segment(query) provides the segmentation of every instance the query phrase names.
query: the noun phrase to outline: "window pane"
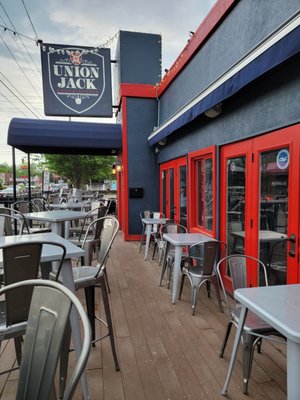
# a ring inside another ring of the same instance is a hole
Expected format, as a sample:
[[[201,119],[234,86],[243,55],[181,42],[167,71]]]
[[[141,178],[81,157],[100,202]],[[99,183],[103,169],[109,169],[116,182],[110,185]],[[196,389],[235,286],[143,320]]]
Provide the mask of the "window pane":
[[[186,226],[187,213],[186,196],[186,166],[181,166],[180,169],[180,224]]]
[[[213,216],[213,195],[212,190],[213,186],[212,181],[213,177],[212,172],[212,158],[197,160],[197,178],[198,192],[197,201],[198,213],[197,224],[209,230],[212,230],[213,222],[212,220]]]

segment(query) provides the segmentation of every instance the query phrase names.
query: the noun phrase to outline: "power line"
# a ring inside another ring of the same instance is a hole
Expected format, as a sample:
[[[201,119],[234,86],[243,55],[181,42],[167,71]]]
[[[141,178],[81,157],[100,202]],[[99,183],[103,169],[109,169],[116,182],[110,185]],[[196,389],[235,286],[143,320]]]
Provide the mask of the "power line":
[[[5,98],[6,101],[10,103],[10,104],[20,112],[22,113],[24,117],[27,117],[27,115],[19,108],[14,104],[13,104],[11,100],[1,92],[0,91],[0,95]]]
[[[15,94],[1,79],[0,82],[1,83],[3,83],[1,84],[7,88],[5,89],[8,89],[10,93],[12,93],[14,97],[15,97],[30,111],[36,118],[40,119],[27,105],[17,96]],[[5,97],[4,95],[1,96]],[[9,102],[12,104],[10,101]]]
[[[33,30],[34,31],[36,40],[38,40],[38,36],[32,21],[26,6],[24,0],[22,0],[23,5],[25,9],[27,15]]]
[[[6,43],[2,36],[0,34],[0,38],[7,49],[19,67],[21,71],[30,85],[37,95],[38,96],[40,97],[39,93],[37,92],[35,88],[32,84],[30,80],[26,74],[18,61],[9,47]],[[40,99],[42,100],[41,97]]]
[[[27,54],[31,60],[38,72],[41,73],[40,69],[39,68],[36,64],[24,43],[21,36],[17,31],[14,25],[5,8],[2,3],[1,1],[0,4],[5,14],[14,30],[13,32],[14,32],[13,34],[18,36],[19,39],[23,46],[26,51]],[[3,19],[2,19],[4,23],[5,23]],[[11,33],[12,35],[12,32]]]

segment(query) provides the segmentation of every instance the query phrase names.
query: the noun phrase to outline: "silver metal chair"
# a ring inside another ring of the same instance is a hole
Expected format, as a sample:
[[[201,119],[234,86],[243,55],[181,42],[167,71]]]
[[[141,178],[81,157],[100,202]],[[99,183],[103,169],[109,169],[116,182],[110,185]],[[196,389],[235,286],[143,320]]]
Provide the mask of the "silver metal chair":
[[[222,277],[221,268],[228,268],[227,274],[231,277],[232,281],[233,291],[237,289],[248,287],[247,274],[247,263],[256,263],[258,272],[259,282],[262,285],[268,285],[267,273],[265,265],[259,260],[250,256],[236,254],[238,255],[232,255],[222,258],[217,265],[217,271],[230,317],[221,350],[219,356],[223,357],[225,349],[230,333],[232,325],[238,326],[241,308],[241,305],[237,302],[235,302],[233,307],[229,301]],[[247,394],[255,346],[258,345],[258,351],[260,352],[262,338],[266,337],[270,338],[271,335],[282,336],[275,329],[249,310],[246,319],[242,335],[243,355],[243,393]]]
[[[79,227],[74,228],[70,228],[70,233],[74,235],[68,238],[69,241],[74,244],[85,249],[86,251],[84,258],[82,260],[83,265],[91,265],[92,263],[94,253],[96,257],[100,247],[101,235],[103,227],[104,219],[100,219],[106,215],[107,210],[105,206],[100,206],[100,207],[90,210],[86,215]],[[97,223],[93,224],[91,223],[97,219]],[[78,233],[78,236],[75,234]]]
[[[65,247],[61,244],[54,242],[44,242],[38,241],[36,242],[22,242],[6,245],[2,247],[3,257],[3,282],[5,286],[21,281],[29,279],[35,279],[39,276],[40,261],[43,245],[51,245],[60,247],[62,250],[59,266],[61,267],[66,253]],[[13,338],[15,343],[15,348],[17,360],[19,366],[22,358],[21,340],[26,328],[28,313],[32,292],[29,288],[23,288],[17,292],[12,292],[7,295],[4,301],[0,301],[0,347],[2,341]]]
[[[5,294],[6,298],[11,295],[16,296],[20,291],[33,293],[29,312],[25,338],[23,348],[23,354],[19,376],[16,399],[45,399],[56,398],[56,394],[54,380],[58,362],[62,347],[63,341],[68,324],[69,317],[72,307],[75,307],[82,323],[83,331],[83,339],[82,350],[74,369],[63,398],[65,400],[72,398],[77,385],[86,365],[90,353],[91,343],[91,336],[89,322],[82,305],[75,295],[68,289],[56,282],[52,282],[47,280],[26,280],[9,285],[0,290],[0,295]]]
[[[97,258],[97,263],[96,267],[89,265],[84,265],[76,267],[73,267],[73,272],[75,287],[76,290],[85,289],[85,294],[87,307],[87,311],[91,326],[92,332],[92,341],[93,345],[98,341],[108,336],[109,336],[116,369],[117,371],[120,369],[116,350],[111,313],[109,304],[106,271],[106,266],[109,255],[109,253],[119,228],[119,222],[114,216],[106,216],[93,221],[88,228],[92,228],[92,225],[97,224],[99,219],[100,219],[103,224],[103,228],[101,236],[100,246]],[[102,337],[98,338],[95,337],[95,319],[101,322],[105,322],[95,314],[95,287],[100,287],[107,322],[105,324],[108,329],[108,333]],[[60,270],[59,268],[54,275],[54,273],[50,274],[51,279],[58,281],[61,281]],[[88,236],[88,229],[82,245],[84,249],[87,244],[85,240]],[[87,251],[92,251],[92,243],[89,244]]]
[[[11,205],[11,208],[23,214],[31,212],[38,212],[40,211],[38,206],[33,201],[21,200],[16,202]],[[29,221],[27,223],[30,233],[40,233],[51,232],[51,227],[46,225],[39,222]]]
[[[184,264],[182,270],[181,282],[179,294],[179,300],[181,298],[185,277],[188,277],[191,287],[191,294],[192,314],[194,316],[198,298],[199,290],[203,283],[206,283],[208,295],[210,298],[210,284],[213,284],[218,302],[220,311],[223,312],[223,309],[220,295],[218,279],[216,271],[216,261],[218,257],[223,257],[226,250],[226,244],[219,241],[209,241],[205,242],[199,243],[190,246],[188,253],[188,258]]]
[[[162,262],[162,266],[159,285],[161,285],[164,277],[165,272],[167,271],[167,280],[166,285],[169,290],[175,254],[174,246],[169,243],[165,243],[163,246]],[[187,231],[186,227],[177,223],[169,223],[162,226],[160,234],[162,239],[164,234],[169,233],[186,233]],[[184,254],[183,260],[186,258]]]
[[[16,234],[18,235],[22,235],[24,230],[24,226],[25,220],[13,215],[6,214],[2,214],[0,208],[0,236],[11,236]]]

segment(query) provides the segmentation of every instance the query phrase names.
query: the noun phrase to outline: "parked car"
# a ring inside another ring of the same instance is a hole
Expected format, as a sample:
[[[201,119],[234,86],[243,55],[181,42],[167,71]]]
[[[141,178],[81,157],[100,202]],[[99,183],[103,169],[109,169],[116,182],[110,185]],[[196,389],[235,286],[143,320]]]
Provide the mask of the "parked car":
[[[0,191],[0,199],[12,198],[14,195],[14,187],[12,186],[10,186]],[[17,186],[16,189],[17,196],[22,194],[21,188]]]

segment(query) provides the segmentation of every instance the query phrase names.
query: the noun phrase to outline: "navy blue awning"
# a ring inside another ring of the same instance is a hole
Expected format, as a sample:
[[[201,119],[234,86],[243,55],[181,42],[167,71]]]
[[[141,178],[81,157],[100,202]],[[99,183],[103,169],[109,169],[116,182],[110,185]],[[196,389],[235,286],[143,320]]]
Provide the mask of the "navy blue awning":
[[[122,146],[121,124],[77,122],[71,121],[45,120],[41,120],[17,118],[13,118],[10,123],[8,133],[7,144],[12,146],[26,153],[63,154],[83,154],[98,155],[115,155]]]
[[[201,94],[201,93],[194,99],[175,114],[163,123],[148,137],[148,141],[149,145],[153,145],[165,138],[176,130],[182,127],[210,109],[236,93],[248,84],[293,56],[300,52],[300,35],[299,16],[294,21],[295,27],[293,26],[289,32],[279,39],[274,34],[275,40],[269,37],[266,41],[266,45],[271,44],[264,50],[262,50],[264,43],[247,56],[249,61],[242,60],[235,66],[221,77]]]

